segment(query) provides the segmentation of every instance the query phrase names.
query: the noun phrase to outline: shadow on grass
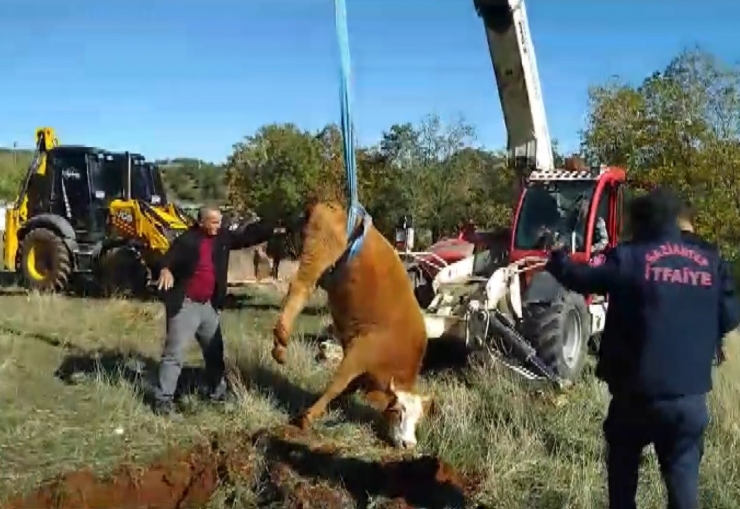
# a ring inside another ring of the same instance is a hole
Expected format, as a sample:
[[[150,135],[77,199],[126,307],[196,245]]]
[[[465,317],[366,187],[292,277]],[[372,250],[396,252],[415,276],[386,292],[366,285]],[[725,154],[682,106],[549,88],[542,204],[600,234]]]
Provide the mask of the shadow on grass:
[[[368,507],[372,499],[378,496],[396,500],[401,499],[411,506],[429,508],[466,507],[465,488],[461,480],[436,458],[426,456],[417,458],[371,461],[350,457],[340,457],[333,448],[314,449],[304,444],[267,434],[256,438],[255,445],[275,467],[287,466],[300,477],[316,481],[325,481],[345,489],[354,499],[357,507]]]
[[[461,372],[464,368],[468,367],[469,361],[468,349],[463,340],[447,336],[443,336],[429,341],[422,366],[421,375],[428,375],[446,373],[456,374]]]
[[[159,363],[150,357],[136,353],[123,353],[116,350],[108,349],[86,352],[76,348],[70,350],[54,373],[55,377],[68,384],[78,384],[87,377],[102,375],[105,379],[114,383],[123,381],[131,385],[146,403],[151,403],[156,385]],[[245,386],[266,396],[272,396],[280,408],[292,416],[298,415],[318,399],[319,395],[302,388],[279,372],[260,364],[255,364],[236,370]],[[202,395],[205,387],[205,372],[203,368],[184,366],[178,381],[177,398],[192,394]],[[369,407],[353,400],[345,395],[336,401],[351,422],[371,424],[378,429],[378,413]],[[45,341],[51,343],[47,337]]]
[[[297,416],[317,400],[321,395],[302,387],[282,373],[280,369],[267,366],[258,362],[250,362],[237,368],[238,373],[245,386],[274,399],[279,408],[291,416]],[[440,339],[429,343],[421,374],[427,375],[443,372],[457,373],[467,365],[467,352],[463,342],[453,339],[448,340]],[[341,409],[348,421],[357,424],[370,424],[379,438],[385,438],[386,431],[380,412],[369,405],[352,397],[354,393],[368,381],[359,377],[332,403],[331,407]],[[303,334],[300,341],[305,344],[316,345],[329,337],[324,334]]]
[[[254,364],[247,367],[238,367],[238,372],[245,386],[266,396],[271,396],[279,408],[292,417],[298,416],[319,399],[320,395],[302,387],[278,371],[260,364]],[[332,403],[331,408],[340,408],[349,422],[357,424],[370,424],[376,433],[382,436],[383,432],[382,422],[379,413],[368,405],[359,402],[350,397],[355,392],[358,383],[352,385]]]
[[[62,362],[53,375],[67,384],[78,384],[81,378],[100,375],[112,383],[125,382],[134,387],[137,393],[141,395],[145,402],[150,403],[153,397],[159,365],[158,361],[151,358],[137,353],[125,354],[116,350],[105,349],[89,352],[73,349],[64,358]],[[198,393],[204,385],[205,378],[203,369],[184,365],[179,379],[176,394],[176,399],[186,395]]]

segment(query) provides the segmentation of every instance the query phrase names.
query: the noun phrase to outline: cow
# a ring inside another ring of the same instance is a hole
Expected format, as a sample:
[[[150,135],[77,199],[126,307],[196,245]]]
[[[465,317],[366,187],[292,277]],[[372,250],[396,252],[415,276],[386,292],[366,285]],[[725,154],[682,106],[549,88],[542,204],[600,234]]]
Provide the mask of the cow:
[[[324,413],[330,403],[341,394],[353,389],[361,389],[371,406],[381,412],[388,427],[390,441],[395,447],[410,448],[416,446],[416,426],[431,407],[431,397],[414,392],[414,386],[420,371],[427,344],[424,321],[402,262],[390,243],[371,225],[367,228],[363,244],[353,258],[347,256],[350,237],[346,233],[347,211],[337,202],[319,202],[307,207],[302,232],[303,244],[298,270],[291,282],[273,331],[272,357],[280,364],[285,363],[289,338],[295,321],[318,284],[327,291],[329,310],[333,320],[333,333],[343,349],[343,356],[325,393],[309,408],[292,421],[304,429]],[[364,225],[360,217],[352,237],[363,232]]]

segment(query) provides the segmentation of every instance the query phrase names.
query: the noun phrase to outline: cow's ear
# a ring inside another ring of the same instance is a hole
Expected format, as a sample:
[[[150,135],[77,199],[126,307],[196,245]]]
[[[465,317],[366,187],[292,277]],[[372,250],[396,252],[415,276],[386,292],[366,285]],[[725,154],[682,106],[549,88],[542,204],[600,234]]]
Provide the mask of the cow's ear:
[[[420,398],[421,398],[423,413],[428,416],[430,416],[436,413],[437,408],[433,398],[431,395],[421,395]]]

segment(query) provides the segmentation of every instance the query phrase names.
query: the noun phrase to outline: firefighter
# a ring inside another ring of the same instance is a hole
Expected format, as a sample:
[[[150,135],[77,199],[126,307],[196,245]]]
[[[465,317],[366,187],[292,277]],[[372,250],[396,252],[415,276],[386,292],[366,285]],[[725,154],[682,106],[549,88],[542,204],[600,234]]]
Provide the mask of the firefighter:
[[[698,474],[703,451],[703,437],[708,421],[706,397],[712,386],[711,372],[714,355],[726,333],[734,329],[740,321],[740,312],[731,278],[717,251],[683,238],[677,224],[678,198],[669,190],[657,189],[647,195],[635,199],[630,211],[634,234],[633,239],[610,250],[599,266],[575,265],[560,248],[553,251],[546,268],[564,287],[585,294],[609,295],[609,304],[596,373],[608,386],[612,398],[603,428],[607,449],[609,504],[612,509],[634,509],[640,459],[644,446],[654,445],[668,493],[668,507],[672,509],[696,509],[698,502]]]

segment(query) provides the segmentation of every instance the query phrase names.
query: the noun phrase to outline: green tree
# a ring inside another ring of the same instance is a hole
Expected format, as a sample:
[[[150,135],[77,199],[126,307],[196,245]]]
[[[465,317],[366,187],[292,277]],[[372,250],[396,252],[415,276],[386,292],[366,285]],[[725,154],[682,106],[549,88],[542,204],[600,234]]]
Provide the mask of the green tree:
[[[740,68],[722,62],[712,55],[699,50],[681,52],[664,70],[655,73],[636,86],[614,80],[602,86],[592,88],[590,92],[590,111],[587,126],[582,136],[584,153],[602,162],[628,167],[631,179],[639,187],[670,185],[695,202],[699,213],[697,223],[700,233],[719,243],[730,258],[737,258],[740,239],[740,120]]]
[[[379,147],[375,150],[374,171],[383,171],[383,185],[375,187],[383,190],[383,194],[393,198],[391,202],[396,218],[402,213],[411,213],[416,219],[418,225],[429,228],[432,232],[432,239],[436,240],[446,232],[450,232],[470,213],[472,204],[470,195],[477,182],[476,158],[462,154],[475,139],[475,129],[461,119],[446,126],[437,115],[430,115],[415,126],[409,123],[393,125],[384,135]]]
[[[196,159],[186,158],[178,158],[159,162],[163,175],[163,179],[171,198],[187,201],[196,201],[223,202],[226,198],[226,191],[225,172],[222,166]]]
[[[401,167],[393,163],[393,159],[380,148],[360,148],[357,155],[358,179],[360,190],[360,200],[368,211],[372,215],[375,226],[385,235],[389,237],[393,235],[397,220],[408,211],[405,185]]]
[[[468,192],[469,198],[467,216],[474,219],[478,225],[486,227],[511,227],[513,213],[513,207],[518,197],[514,195],[514,172],[507,164],[506,153],[502,151],[495,152],[478,149],[467,149],[465,152],[470,160],[470,164],[473,180]]]
[[[337,148],[330,127],[316,135],[302,130],[292,124],[272,124],[262,128],[254,135],[246,138],[234,146],[234,151],[228,159],[226,173],[229,201],[240,210],[252,210],[262,217],[275,219],[292,217],[301,211],[308,197],[323,198],[336,197],[337,165],[335,160]]]

